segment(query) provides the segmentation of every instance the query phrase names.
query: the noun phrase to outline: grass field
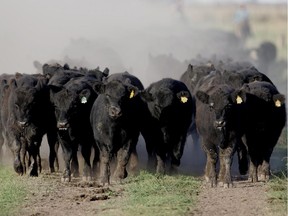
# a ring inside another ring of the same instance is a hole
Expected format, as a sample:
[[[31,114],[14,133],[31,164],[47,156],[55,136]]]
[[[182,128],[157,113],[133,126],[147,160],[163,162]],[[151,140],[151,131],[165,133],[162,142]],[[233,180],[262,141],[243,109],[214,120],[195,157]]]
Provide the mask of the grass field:
[[[15,172],[11,168],[3,167],[5,166],[0,166],[0,203],[1,211],[0,215],[3,216],[10,216],[16,214],[17,214],[17,207],[21,205],[23,202],[26,195],[26,192],[28,188],[26,187],[25,182],[22,181],[23,179],[17,176]]]
[[[107,215],[121,215],[125,216],[142,215],[169,216],[176,215],[185,215],[195,206],[199,189],[201,183],[200,179],[195,178],[191,176],[185,176],[181,175],[173,176],[159,176],[143,171],[137,176],[128,178],[123,185],[124,193],[124,198],[116,203],[114,200],[108,201],[101,209],[105,209],[104,214]]]

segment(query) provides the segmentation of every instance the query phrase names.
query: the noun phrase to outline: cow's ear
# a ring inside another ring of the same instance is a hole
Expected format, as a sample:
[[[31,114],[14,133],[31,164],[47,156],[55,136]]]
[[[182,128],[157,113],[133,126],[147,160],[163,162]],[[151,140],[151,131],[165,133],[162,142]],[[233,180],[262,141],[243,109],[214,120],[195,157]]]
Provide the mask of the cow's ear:
[[[104,84],[101,82],[96,82],[93,86],[94,91],[98,94],[101,94],[105,92],[105,84]]]
[[[153,101],[153,97],[152,94],[145,90],[139,92],[141,97],[144,101],[149,102]]]
[[[80,100],[82,104],[86,104],[88,101],[91,94],[91,91],[89,89],[85,89],[81,91],[79,95]]]
[[[192,79],[193,77],[193,65],[189,64],[187,70],[189,78]]]
[[[106,67],[103,72],[102,72],[105,77],[107,77],[109,74],[109,69]]]
[[[53,91],[54,93],[58,92],[62,90],[62,87],[53,85],[49,85],[49,89]]]
[[[36,89],[39,90],[46,86],[48,82],[48,78],[44,77],[40,77],[42,78],[39,78],[37,84],[36,85]]]
[[[131,85],[131,80],[128,78],[127,77],[124,81],[124,84],[127,85]],[[126,71],[126,73],[127,73],[127,72]]]
[[[8,83],[6,79],[2,79],[1,82],[0,86],[1,85],[2,86],[7,85],[7,83]]]
[[[197,91],[196,94],[196,98],[202,102],[203,103],[208,104],[209,102],[209,95],[202,91]]]
[[[10,85],[12,89],[13,89],[17,88],[17,84],[16,79],[11,79],[9,85],[9,87]]]
[[[185,103],[189,101],[188,100],[192,99],[190,97],[190,93],[187,91],[181,91],[176,94],[176,95],[178,99],[179,99],[181,103]]]
[[[17,72],[16,71],[15,78],[18,79],[23,76],[21,73]]]
[[[245,102],[246,102],[246,94],[244,90],[238,90],[234,91],[231,95],[231,96],[233,103],[237,104],[241,104]]]
[[[2,90],[2,93],[6,93],[9,88],[9,85],[7,84],[3,86],[1,90]]]
[[[134,98],[138,93],[139,92],[137,87],[130,85],[132,86],[128,86],[129,96],[130,99]]]
[[[285,96],[281,94],[275,94],[277,95],[273,95],[273,100],[276,107],[281,107],[285,102]]]

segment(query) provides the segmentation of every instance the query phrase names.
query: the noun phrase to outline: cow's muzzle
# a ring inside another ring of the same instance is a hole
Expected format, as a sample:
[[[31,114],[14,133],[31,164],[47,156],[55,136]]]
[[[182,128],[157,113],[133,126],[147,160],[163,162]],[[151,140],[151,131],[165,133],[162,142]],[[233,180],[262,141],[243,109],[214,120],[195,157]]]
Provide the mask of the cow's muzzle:
[[[227,123],[223,120],[219,120],[214,122],[214,127],[219,130],[223,130],[225,128],[226,124]]]
[[[18,125],[23,128],[27,127],[28,126],[28,122],[26,121],[18,121]]]
[[[114,106],[110,106],[108,112],[110,117],[115,118],[117,118],[121,116],[122,114],[121,109],[118,107]]]
[[[60,130],[66,131],[67,130],[69,125],[68,126],[68,122],[57,122],[57,128]]]

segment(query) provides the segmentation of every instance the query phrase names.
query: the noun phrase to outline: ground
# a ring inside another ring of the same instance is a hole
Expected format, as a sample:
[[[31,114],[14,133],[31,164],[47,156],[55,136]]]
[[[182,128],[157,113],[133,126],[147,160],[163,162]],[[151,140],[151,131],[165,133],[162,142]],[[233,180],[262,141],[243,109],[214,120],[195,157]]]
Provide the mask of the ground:
[[[29,200],[21,209],[19,215],[25,216],[60,215],[58,216],[77,215],[122,215],[121,210],[110,204],[126,198],[121,184],[116,184],[104,187],[98,185],[94,182],[83,182],[79,179],[75,179],[70,183],[61,183],[60,179],[61,173],[51,174],[44,172],[40,177],[36,178],[23,177],[31,185],[31,190],[28,195]],[[195,209],[188,213],[188,215],[216,216],[219,215],[223,216],[228,215],[238,216],[243,215],[262,215],[270,215],[268,205],[268,200],[266,195],[267,187],[266,183],[262,182],[252,184],[246,180],[240,179],[234,179],[234,187],[227,189],[218,187],[214,188],[209,187],[203,182],[200,191]]]
[[[201,191],[199,195],[196,209],[188,215],[211,216],[209,215],[218,216],[233,216],[241,216],[245,215],[254,216],[262,216],[272,215],[268,206],[268,200],[266,194],[267,189],[267,185],[263,182],[259,182],[255,184],[252,184],[246,180],[236,179],[232,188],[228,189],[218,187],[214,188],[204,185],[202,186]]]

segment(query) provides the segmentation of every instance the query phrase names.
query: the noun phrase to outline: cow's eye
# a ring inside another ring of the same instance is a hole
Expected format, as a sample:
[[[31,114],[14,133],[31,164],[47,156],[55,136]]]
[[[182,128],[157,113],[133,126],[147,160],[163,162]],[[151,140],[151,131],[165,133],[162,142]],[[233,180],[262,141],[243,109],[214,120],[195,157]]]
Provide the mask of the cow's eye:
[[[228,104],[227,106],[226,104],[226,109],[231,109],[232,108],[232,104]]]
[[[106,97],[107,99],[111,98],[111,96],[107,94],[106,93]]]
[[[17,104],[15,104],[15,107],[18,111],[19,109],[19,105]]]

